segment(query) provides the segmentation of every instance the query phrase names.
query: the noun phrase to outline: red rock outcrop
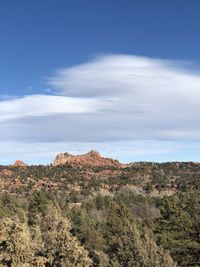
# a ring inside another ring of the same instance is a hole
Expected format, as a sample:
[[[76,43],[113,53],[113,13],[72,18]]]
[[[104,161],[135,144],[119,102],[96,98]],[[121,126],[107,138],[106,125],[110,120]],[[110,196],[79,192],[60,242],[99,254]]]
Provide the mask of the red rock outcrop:
[[[85,154],[79,155],[74,155],[67,153],[62,153],[57,155],[55,159],[52,163],[53,166],[56,166],[66,164],[74,165],[75,164],[79,165],[98,166],[110,166],[119,167],[119,168],[123,167],[123,163],[122,165],[118,160],[114,160],[109,158],[105,158],[101,156],[99,152],[93,150]]]
[[[21,160],[16,160],[14,164],[13,165],[13,166],[20,167],[25,167],[28,165]]]

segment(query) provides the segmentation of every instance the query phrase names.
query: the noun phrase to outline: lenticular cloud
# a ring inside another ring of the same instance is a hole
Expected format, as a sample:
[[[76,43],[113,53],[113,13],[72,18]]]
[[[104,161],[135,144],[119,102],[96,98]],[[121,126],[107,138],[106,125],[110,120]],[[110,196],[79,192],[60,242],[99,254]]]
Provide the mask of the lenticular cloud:
[[[2,142],[12,142],[19,145],[22,141],[31,144],[38,143],[42,144],[71,143],[85,144],[94,143],[124,142],[152,140],[152,142],[159,141],[174,141],[179,140],[188,141],[200,141],[200,76],[198,72],[193,70],[190,65],[185,66],[185,63],[130,55],[106,55],[95,58],[91,61],[69,68],[57,70],[53,76],[48,79],[48,85],[55,89],[55,95],[31,95],[0,102],[0,123],[1,127],[0,138]]]
[[[200,78],[199,74],[187,68],[180,62],[127,55],[108,55],[97,58],[90,62],[69,68],[56,71],[55,77],[51,77],[49,81],[50,85],[55,87],[61,95],[75,98],[78,97],[86,97],[98,100],[98,110],[101,111],[96,113],[94,120],[95,126],[99,127],[103,131],[108,131],[113,134],[113,138],[133,138],[151,138],[155,139],[164,138],[168,139],[175,138],[198,139],[200,131]],[[86,118],[86,124],[92,122],[91,117],[89,122]]]

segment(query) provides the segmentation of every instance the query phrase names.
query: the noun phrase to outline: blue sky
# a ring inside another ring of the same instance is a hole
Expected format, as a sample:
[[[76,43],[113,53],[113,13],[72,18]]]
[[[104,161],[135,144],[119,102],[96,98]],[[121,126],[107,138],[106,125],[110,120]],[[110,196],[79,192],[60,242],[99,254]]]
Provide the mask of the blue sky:
[[[152,1],[144,0],[137,1],[133,0],[103,0],[99,1],[87,0],[58,0],[28,1],[0,0],[0,108],[2,113],[1,126],[0,160],[4,165],[20,157],[29,163],[50,162],[55,154],[62,151],[81,153],[91,149],[97,149],[106,156],[116,157],[123,161],[151,160],[158,161],[183,160],[200,160],[200,142],[199,115],[200,95],[198,86],[199,82],[200,50],[200,2],[196,0],[189,1],[185,0]]]

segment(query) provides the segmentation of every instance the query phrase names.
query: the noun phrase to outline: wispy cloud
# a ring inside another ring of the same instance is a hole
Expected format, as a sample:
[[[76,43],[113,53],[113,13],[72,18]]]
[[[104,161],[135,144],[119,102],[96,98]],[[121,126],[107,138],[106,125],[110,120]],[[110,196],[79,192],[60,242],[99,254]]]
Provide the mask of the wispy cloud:
[[[55,144],[62,143],[69,144],[77,142],[77,145],[118,142],[131,142],[149,140],[153,142],[166,142],[180,140],[187,140],[200,141],[200,76],[198,72],[180,62],[127,55],[105,55],[94,59],[89,62],[69,68],[56,71],[54,76],[48,79],[48,85],[55,90],[56,95],[31,95],[0,102],[0,122],[1,126],[0,139],[5,142],[15,142],[19,144],[25,142],[32,144],[37,143],[48,143]]]
[[[95,118],[86,118],[86,123],[90,129],[89,125],[93,124],[98,131],[105,133],[105,137],[121,139],[185,139],[199,139],[200,135],[200,74],[187,68],[180,62],[125,55],[108,55],[97,58],[90,62],[66,69],[58,70],[55,76],[50,78],[49,83],[56,88],[61,95],[73,97],[86,97],[99,100],[99,107],[102,102],[109,99],[110,105],[101,113],[95,114]]]
[[[0,109],[0,122],[5,121],[28,117],[49,116],[59,114],[75,114],[90,113],[96,109],[96,100],[94,99],[73,98],[67,97],[58,96],[40,95],[33,95],[15,99],[9,100],[1,102]]]

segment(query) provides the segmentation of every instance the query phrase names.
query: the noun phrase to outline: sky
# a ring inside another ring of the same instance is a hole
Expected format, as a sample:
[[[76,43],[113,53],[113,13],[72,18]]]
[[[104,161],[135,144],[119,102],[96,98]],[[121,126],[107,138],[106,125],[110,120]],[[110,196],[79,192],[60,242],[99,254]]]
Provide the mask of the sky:
[[[93,149],[99,151],[103,156],[116,158],[123,162],[146,161],[200,161],[200,0],[171,0],[165,1],[153,0],[65,0],[0,0],[0,164],[10,164],[19,158],[30,164],[50,163],[59,152],[81,154]]]

